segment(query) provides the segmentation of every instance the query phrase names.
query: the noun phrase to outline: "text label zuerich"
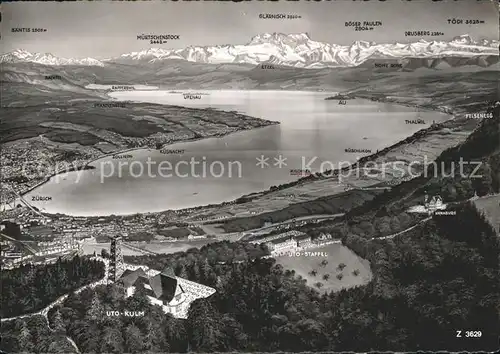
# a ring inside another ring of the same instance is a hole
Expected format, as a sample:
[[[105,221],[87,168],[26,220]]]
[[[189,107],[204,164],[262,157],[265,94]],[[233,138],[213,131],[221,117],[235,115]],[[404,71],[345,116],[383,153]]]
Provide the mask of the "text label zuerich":
[[[48,196],[32,196],[32,201],[51,201],[52,199],[52,197]]]

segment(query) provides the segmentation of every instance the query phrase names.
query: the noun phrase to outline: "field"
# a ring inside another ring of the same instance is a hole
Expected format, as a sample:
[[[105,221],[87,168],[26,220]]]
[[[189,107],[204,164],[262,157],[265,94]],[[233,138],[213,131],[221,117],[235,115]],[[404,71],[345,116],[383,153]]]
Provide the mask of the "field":
[[[86,255],[93,254],[94,252],[99,255],[100,254],[101,254],[102,249],[106,249],[109,253],[110,249],[110,243],[84,243],[82,246],[83,253]],[[126,247],[122,247],[122,254],[125,256],[134,256],[143,255],[143,253],[136,251],[130,249]]]
[[[169,254],[179,252],[184,252],[191,248],[200,248],[209,243],[218,241],[215,239],[203,239],[201,240],[196,240],[185,242],[178,241],[176,242],[169,242],[155,243],[157,242],[145,243],[139,247],[150,251],[158,253]],[[135,246],[138,244],[131,243]]]
[[[275,257],[278,263],[282,265],[285,269],[294,270],[296,274],[307,280],[307,285],[315,288],[322,292],[338,291],[342,289],[365,284],[371,280],[372,274],[370,269],[369,262],[359,257],[346,247],[340,244],[332,244],[304,251],[306,252],[322,252],[327,254],[324,256],[305,256],[302,251],[300,256],[295,257],[287,255]],[[343,270],[338,269],[340,263],[346,264]],[[325,267],[320,265],[323,259],[328,262]],[[314,285],[319,282],[323,284],[320,289]],[[325,274],[329,275],[328,281],[322,278]],[[310,272],[314,270],[318,271],[314,277]],[[356,270],[360,271],[357,276],[352,273]],[[337,278],[337,274],[342,274],[342,280]]]
[[[500,234],[500,194],[495,194],[497,195],[487,196],[477,199],[474,203],[478,209],[484,214],[486,218],[494,228],[495,228],[496,232]]]
[[[200,240],[196,240],[183,242],[148,242],[150,243],[143,242],[139,243],[135,242],[130,242],[130,244],[136,247],[158,253],[168,254],[173,253],[186,251],[191,248],[200,248],[207,244],[218,241],[215,239],[204,239]],[[84,254],[93,254],[94,250],[99,255],[104,247],[109,253],[110,247],[110,243],[84,243],[82,247]],[[122,254],[125,256],[135,256],[144,255],[144,253],[122,246]]]

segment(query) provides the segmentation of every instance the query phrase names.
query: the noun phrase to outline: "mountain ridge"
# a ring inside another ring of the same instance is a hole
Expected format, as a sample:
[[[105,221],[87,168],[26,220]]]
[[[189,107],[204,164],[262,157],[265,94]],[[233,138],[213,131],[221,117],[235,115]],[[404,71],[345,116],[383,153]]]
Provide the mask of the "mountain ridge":
[[[45,65],[58,66],[72,65],[87,66],[105,66],[109,63],[134,64],[152,63],[178,59],[192,62],[210,64],[219,64],[236,63],[257,65],[271,62],[277,65],[289,66],[301,68],[348,67],[357,66],[370,59],[392,59],[410,57],[420,57],[424,58],[448,56],[469,57],[480,55],[498,55],[499,41],[484,39],[475,41],[467,34],[455,37],[450,41],[427,41],[423,39],[409,43],[399,43],[379,44],[372,42],[358,40],[349,45],[341,45],[325,43],[312,40],[308,33],[297,33],[287,34],[274,32],[255,35],[247,44],[239,45],[228,44],[211,46],[190,46],[180,49],[170,49],[152,48],[137,52],[126,53],[116,57],[104,59],[85,58],[81,59],[69,58],[61,58],[48,53],[33,53],[20,49],[0,56],[0,63],[32,62]]]

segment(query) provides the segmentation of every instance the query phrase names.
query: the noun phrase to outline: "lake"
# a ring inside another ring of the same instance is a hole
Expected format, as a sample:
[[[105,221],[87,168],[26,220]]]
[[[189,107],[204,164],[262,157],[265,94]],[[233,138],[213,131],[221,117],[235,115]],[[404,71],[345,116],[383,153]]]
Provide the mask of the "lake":
[[[233,200],[238,197],[297,179],[301,170],[309,169],[312,173],[355,162],[357,158],[368,155],[395,143],[432,124],[449,119],[448,115],[437,112],[418,112],[409,107],[363,100],[350,100],[341,106],[337,100],[324,100],[332,93],[295,91],[189,91],[200,96],[196,99],[186,99],[183,91],[113,91],[110,96],[117,100],[124,100],[238,111],[247,115],[280,122],[281,124],[235,133],[219,138],[212,138],[169,145],[173,153],[164,153],[155,150],[141,149],[120,154],[119,158],[106,157],[92,163],[96,170],[79,171],[57,176],[28,194],[27,200],[32,201],[31,196],[51,196],[53,200],[33,202],[34,206],[48,212],[83,216],[138,213],[187,208]],[[407,124],[409,120],[423,120],[426,124]]]

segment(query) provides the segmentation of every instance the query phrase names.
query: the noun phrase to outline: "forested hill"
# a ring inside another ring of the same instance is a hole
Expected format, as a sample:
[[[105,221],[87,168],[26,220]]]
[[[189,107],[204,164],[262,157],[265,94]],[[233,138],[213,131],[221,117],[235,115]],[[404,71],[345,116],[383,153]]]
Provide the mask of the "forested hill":
[[[284,268],[273,259],[260,259],[266,250],[252,245],[221,243],[209,244],[201,250],[165,257],[135,257],[136,262],[157,266],[165,266],[165,260],[186,278],[215,288],[217,292],[209,298],[197,300],[193,303],[187,320],[177,320],[151,304],[139,293],[128,299],[113,285],[87,289],[78,294],[72,294],[49,314],[51,325],[62,337],[67,335],[75,341],[81,353],[166,352],[184,352],[190,350],[200,352],[229,351],[244,352],[299,351],[495,351],[499,347],[500,321],[500,258],[500,240],[491,226],[467,199],[476,194],[487,194],[499,189],[493,173],[497,173],[499,107],[494,107],[494,119],[485,120],[465,143],[440,155],[440,161],[457,161],[462,156],[484,162],[483,176],[477,182],[455,175],[418,178],[396,187],[348,215],[342,224],[318,225],[323,228],[342,229],[344,243],[357,253],[370,261],[374,279],[367,285],[322,295],[295,275],[294,271]],[[457,215],[434,215],[428,220],[424,219],[414,228],[403,226],[404,209],[419,198],[424,189],[448,190],[453,202],[449,209]],[[3,330],[1,348],[9,352],[18,352],[25,348],[38,348],[36,328],[29,327],[23,318],[10,323]],[[378,220],[401,214],[398,225],[409,230],[393,238],[370,241],[373,236],[362,225],[378,225]],[[144,311],[144,317],[107,316],[107,311],[126,311]]]
[[[484,119],[462,144],[443,151],[433,164],[429,164],[425,173],[418,177],[395,186],[389,191],[378,195],[371,200],[352,210],[348,214],[349,219],[376,213],[383,209],[383,213],[398,213],[415,204],[417,200],[421,203],[425,194],[439,194],[448,202],[455,202],[464,201],[476,195],[481,196],[488,194],[500,192],[500,105],[490,102],[489,107],[485,113],[492,113],[492,118]],[[464,163],[462,173],[460,169],[460,160]],[[478,178],[474,176],[482,176]]]
[[[374,277],[372,283],[365,287],[344,291],[335,296],[332,303],[340,307],[328,309],[336,314],[336,324],[340,329],[336,350],[362,350],[373,349],[403,351],[425,350],[480,351],[493,351],[499,347],[500,319],[498,306],[500,302],[499,273],[499,240],[494,230],[476,210],[472,204],[468,203],[456,207],[457,216],[434,216],[432,220],[405,234],[390,240],[382,240],[369,243],[354,243],[348,238],[346,243],[370,260]],[[481,331],[481,338],[457,338],[457,330],[468,331]],[[356,337],[356,342],[348,340]]]
[[[348,215],[343,225],[331,226],[332,231],[341,230],[344,243],[358,254],[371,262],[374,279],[368,286],[342,292],[336,295],[335,303],[342,305],[337,323],[349,331],[340,331],[340,335],[345,337],[338,342],[337,350],[362,350],[373,349],[396,350],[484,350],[493,351],[499,347],[500,322],[499,306],[500,252],[499,238],[492,227],[468,200],[476,194],[480,196],[499,192],[500,150],[500,107],[492,105],[488,112],[493,112],[493,119],[485,119],[463,144],[443,152],[437,161],[437,167],[429,166],[428,174],[402,184],[368,202]],[[422,203],[424,193],[441,194],[457,214],[451,215],[434,216],[414,229],[392,239],[369,242],[370,235],[365,232],[364,225],[375,225],[384,218],[392,219],[416,203]],[[476,166],[465,166],[463,176],[457,168],[451,168],[461,160],[480,162],[479,179],[470,177]],[[481,331],[481,337],[466,337],[466,331]],[[355,348],[347,346],[349,336],[357,338]],[[461,331],[462,338],[457,338],[457,331]],[[323,230],[328,231],[328,225],[322,225]]]
[[[199,352],[230,351],[236,352],[371,351],[434,351],[439,350],[462,351],[493,351],[498,348],[499,320],[498,306],[500,302],[498,276],[499,241],[493,230],[471,204],[456,205],[457,217],[435,216],[425,224],[391,240],[368,242],[366,249],[358,249],[371,261],[374,278],[368,285],[339,292],[322,295],[270,258],[220,264],[215,261],[206,261],[202,252],[192,253],[182,261],[190,279],[215,287],[218,291],[210,298],[197,300],[193,303],[187,320],[178,320],[149,304],[141,292],[125,300],[121,291],[113,285],[101,286],[71,295],[62,305],[54,308],[49,315],[51,326],[59,335],[72,337],[81,353],[184,352],[188,349]],[[11,340],[2,342],[2,349],[9,351],[16,348],[36,348],[35,328],[27,327],[22,319],[9,324],[8,333]],[[107,311],[127,311],[145,311],[140,317],[107,316]],[[18,342],[21,332],[30,342]],[[458,339],[457,331],[463,331]]]

